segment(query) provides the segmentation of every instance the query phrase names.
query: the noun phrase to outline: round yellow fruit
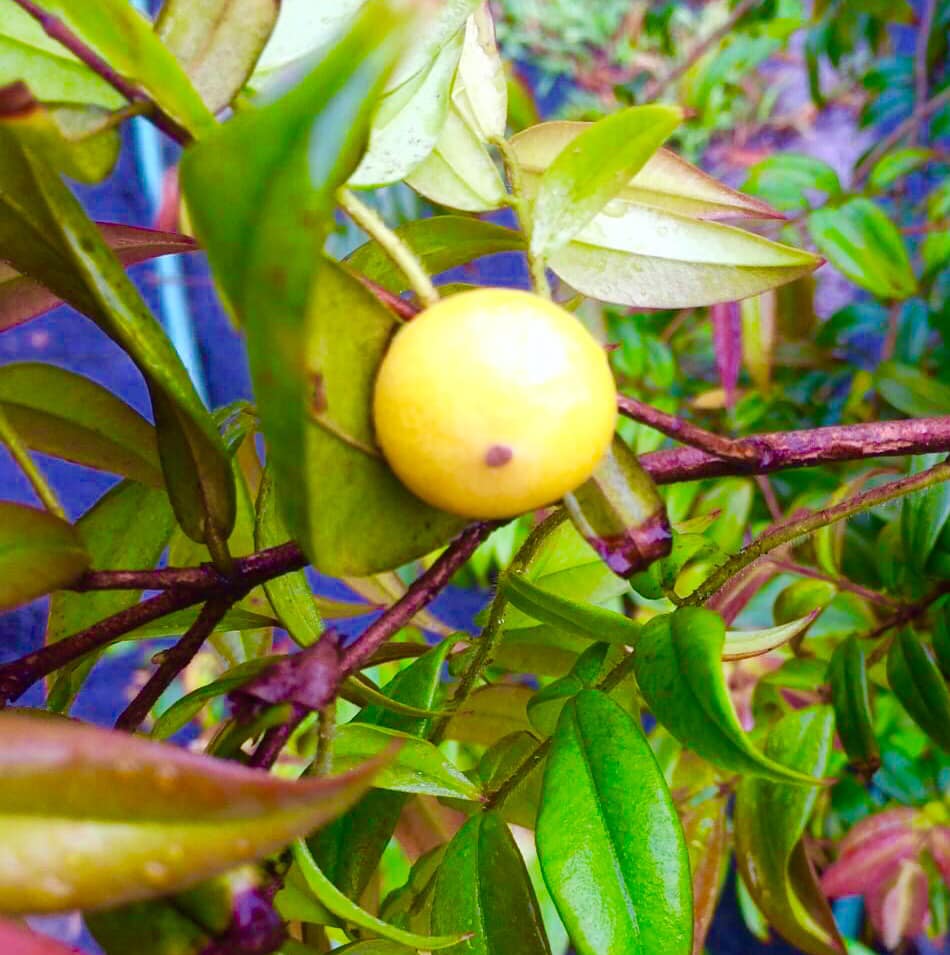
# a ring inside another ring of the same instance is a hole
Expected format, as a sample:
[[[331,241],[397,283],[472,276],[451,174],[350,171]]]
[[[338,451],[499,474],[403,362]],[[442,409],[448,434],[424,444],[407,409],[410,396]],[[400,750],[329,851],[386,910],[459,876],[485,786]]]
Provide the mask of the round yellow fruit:
[[[552,503],[587,480],[608,448],[616,423],[616,390],[604,350],[576,318],[554,304],[527,292],[504,289],[479,289],[452,296],[427,309],[399,330],[380,366],[375,388],[374,411],[377,437],[387,461],[404,484],[425,501],[447,511],[473,518],[505,518]]]

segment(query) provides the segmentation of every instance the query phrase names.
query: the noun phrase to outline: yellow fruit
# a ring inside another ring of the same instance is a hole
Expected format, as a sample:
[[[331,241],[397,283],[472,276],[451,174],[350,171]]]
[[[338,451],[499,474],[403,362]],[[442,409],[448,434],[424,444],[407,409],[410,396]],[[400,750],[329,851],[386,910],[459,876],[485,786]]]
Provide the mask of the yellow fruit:
[[[480,289],[451,296],[425,311],[399,330],[381,364],[375,387],[374,410],[377,437],[387,461],[402,481],[420,498],[442,509],[475,519],[508,517],[549,504],[587,479],[607,450],[617,421],[615,387],[604,351],[577,319],[556,305],[526,292],[503,289]]]

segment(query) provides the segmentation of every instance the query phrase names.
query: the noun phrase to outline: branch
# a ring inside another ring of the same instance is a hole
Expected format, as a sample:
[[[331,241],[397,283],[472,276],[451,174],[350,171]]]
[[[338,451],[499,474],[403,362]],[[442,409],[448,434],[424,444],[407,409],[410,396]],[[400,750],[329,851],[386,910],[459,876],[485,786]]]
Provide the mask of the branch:
[[[730,580],[750,565],[774,549],[822,528],[879,505],[950,479],[950,463],[944,462],[921,472],[853,496],[833,506],[772,528],[722,565],[685,600],[686,605],[702,605],[713,596]]]
[[[653,80],[645,87],[644,96],[645,101],[654,100],[689,70],[711,47],[717,43],[735,28],[739,21],[745,17],[757,4],[759,0],[742,0],[735,8],[727,19],[722,25],[698,43],[683,61],[662,78]]]
[[[680,442],[721,458],[746,462],[756,460],[759,454],[755,447],[747,443],[718,435],[674,415],[663,412],[647,404],[623,395],[618,395],[617,399],[618,409],[621,414]]]
[[[929,83],[928,57],[930,36],[933,26],[937,5],[936,0],[925,0],[922,17],[918,31],[916,42],[914,67],[915,87],[915,101],[918,106],[924,105],[927,99]]]
[[[856,168],[854,174],[854,184],[861,184],[881,157],[904,138],[913,132],[934,113],[950,102],[950,86],[916,108],[912,114],[872,148]]]
[[[467,527],[425,572],[409,588],[406,593],[361,634],[344,652],[341,662],[341,669],[344,675],[352,674],[379,648],[429,604],[448,583],[452,576],[464,565],[475,550],[498,525],[492,522],[478,522]]]
[[[130,703],[116,721],[115,729],[134,732],[144,720],[155,703],[179,673],[187,667],[234,601],[230,596],[215,598],[207,602],[196,620],[178,642],[165,654],[161,664],[142,689]]]
[[[162,110],[155,101],[129,82],[82,40],[60,19],[44,10],[32,0],[13,0],[17,5],[38,22],[48,36],[63,46],[131,103],[140,103],[148,107],[148,117],[155,125],[178,143],[185,145],[191,141],[191,135]]]

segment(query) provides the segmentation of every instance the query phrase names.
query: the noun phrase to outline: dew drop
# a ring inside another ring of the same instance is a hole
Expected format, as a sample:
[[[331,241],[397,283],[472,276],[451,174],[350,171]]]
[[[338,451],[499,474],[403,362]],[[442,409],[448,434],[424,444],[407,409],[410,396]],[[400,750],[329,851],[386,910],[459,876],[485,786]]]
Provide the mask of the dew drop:
[[[158,861],[147,861],[143,867],[143,875],[146,881],[151,884],[157,886],[161,886],[167,883],[170,873],[166,865]]]

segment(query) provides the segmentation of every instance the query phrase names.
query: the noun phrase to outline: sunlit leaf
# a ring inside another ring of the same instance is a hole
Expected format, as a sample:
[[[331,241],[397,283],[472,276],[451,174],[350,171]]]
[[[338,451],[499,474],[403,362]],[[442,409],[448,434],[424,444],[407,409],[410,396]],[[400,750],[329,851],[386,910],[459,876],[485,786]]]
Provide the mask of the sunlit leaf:
[[[213,127],[214,120],[177,60],[152,31],[151,24],[126,0],[102,0],[94,5],[76,4],[68,0],[44,0],[43,9],[60,17],[68,24],[115,69],[125,77],[142,86],[161,107],[193,135],[200,135]]]
[[[91,558],[76,528],[48,512],[12,502],[0,502],[0,612],[27,603],[35,598],[70,585],[78,580],[89,567]]]
[[[936,664],[922,643],[910,629],[903,629],[896,636],[887,657],[887,675],[892,690],[915,723],[939,746],[950,752],[950,692]]]
[[[179,61],[210,111],[216,113],[228,105],[245,84],[270,36],[276,22],[280,6],[279,0],[214,0],[199,7],[187,0],[170,0],[163,4],[155,25],[157,34]]]
[[[429,273],[436,274],[476,260],[483,256],[501,252],[520,251],[524,249],[524,239],[520,233],[496,224],[478,219],[458,216],[437,216],[406,223],[395,230],[397,235],[412,248]],[[345,261],[349,267],[392,292],[398,293],[408,289],[407,280],[377,242],[368,242],[355,250]]]
[[[636,721],[599,691],[586,690],[564,707],[548,758],[537,825],[537,846],[544,878],[573,943],[581,955],[610,953],[686,955],[691,951],[692,913],[689,865],[681,824],[652,751]]]
[[[816,610],[804,616],[775,627],[746,631],[726,631],[722,656],[722,660],[739,660],[761,655],[776,649],[807,630],[821,611]]]
[[[294,858],[309,888],[321,903],[333,913],[346,921],[396,942],[431,951],[449,948],[456,945],[459,939],[458,934],[450,935],[423,936],[403,930],[388,924],[366,912],[340,892],[318,867],[304,842],[299,839],[293,846]]]
[[[817,801],[820,791],[756,778],[746,778],[740,783],[735,810],[736,855],[739,871],[755,903],[776,929],[793,944],[812,955],[842,955],[844,947],[827,903],[818,887],[813,869],[800,840]],[[815,707],[788,713],[770,732],[765,751],[768,757],[787,764],[802,774],[821,776],[826,772],[834,735],[834,720],[830,707]]]
[[[535,254],[550,255],[579,233],[631,180],[681,121],[679,110],[661,106],[628,107],[610,115],[580,132],[541,174],[533,200],[531,246]]]
[[[163,481],[154,429],[145,419],[110,391],[89,379],[53,365],[28,362],[0,366],[0,407],[28,448],[89,467],[128,477],[154,487],[163,487]]]
[[[900,233],[883,211],[869,199],[855,198],[837,207],[822,209],[812,213],[808,220],[809,230],[818,249],[852,282],[882,298],[903,299],[915,294],[916,286],[906,247]]]
[[[550,948],[544,930],[538,903],[520,852],[505,822],[494,811],[476,815],[463,826],[449,844],[439,868],[432,911],[433,931],[470,933],[472,937],[449,951],[459,955],[550,955]]]
[[[468,742],[490,745],[499,739],[514,732],[532,732],[532,727],[527,715],[527,705],[534,692],[530,687],[511,684],[497,684],[477,689],[453,716],[448,725],[445,738]]]
[[[190,252],[197,248],[194,240],[187,236],[112,223],[95,223],[106,242],[113,249],[122,265],[129,266],[160,256]],[[61,304],[61,298],[31,278],[18,272],[6,262],[0,262],[0,331],[29,320]]]
[[[56,718],[8,712],[0,714],[0,823],[5,851],[0,872],[0,906],[9,913],[36,913],[115,905],[181,890],[244,862],[258,859],[337,816],[367,789],[382,764],[378,761],[346,775],[293,782],[169,746]]]
[[[682,744],[724,770],[802,785],[816,785],[819,781],[770,759],[755,748],[741,728],[726,686],[721,661],[725,638],[725,628],[721,618],[708,610],[689,607],[652,619],[643,629],[635,647],[635,670],[639,687],[653,715]]]
[[[660,147],[650,156],[642,167],[615,195],[615,200],[649,206],[697,219],[720,220],[739,218],[781,218],[780,214],[760,200],[736,192],[669,150]],[[512,138],[511,144],[518,158],[529,194],[533,194],[537,187],[536,181],[566,147],[590,127],[590,123],[555,121],[532,126]]]
[[[92,568],[99,570],[136,568],[149,569],[156,565],[169,540],[174,524],[170,502],[164,491],[150,488],[132,481],[125,481],[113,488],[99,499],[76,523],[76,532],[90,556]],[[79,632],[105,618],[137,603],[141,594],[134,590],[105,590],[86,593],[58,592],[52,597],[45,639],[47,645]],[[61,713],[68,709],[88,673],[101,654],[93,653],[58,673],[49,696],[48,707]]]

